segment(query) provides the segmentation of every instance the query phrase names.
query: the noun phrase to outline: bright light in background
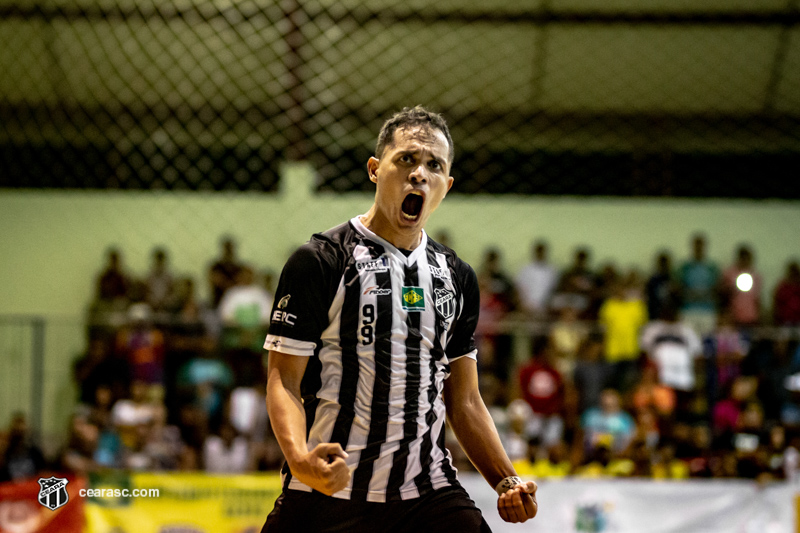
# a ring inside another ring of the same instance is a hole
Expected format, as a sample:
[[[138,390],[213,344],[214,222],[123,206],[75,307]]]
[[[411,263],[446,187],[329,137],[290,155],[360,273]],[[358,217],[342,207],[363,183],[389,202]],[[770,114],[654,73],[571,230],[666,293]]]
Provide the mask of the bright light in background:
[[[748,273],[742,273],[737,277],[736,281],[736,285],[738,289],[744,292],[748,292],[752,288],[753,284],[753,280],[752,276]]]

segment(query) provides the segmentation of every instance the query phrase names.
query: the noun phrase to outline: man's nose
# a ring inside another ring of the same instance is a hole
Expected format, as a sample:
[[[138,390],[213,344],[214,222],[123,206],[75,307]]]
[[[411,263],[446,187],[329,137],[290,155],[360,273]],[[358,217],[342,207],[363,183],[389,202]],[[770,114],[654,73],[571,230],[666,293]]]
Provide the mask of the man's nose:
[[[427,183],[427,178],[425,169],[423,165],[419,163],[412,171],[409,176],[410,180],[414,183]]]

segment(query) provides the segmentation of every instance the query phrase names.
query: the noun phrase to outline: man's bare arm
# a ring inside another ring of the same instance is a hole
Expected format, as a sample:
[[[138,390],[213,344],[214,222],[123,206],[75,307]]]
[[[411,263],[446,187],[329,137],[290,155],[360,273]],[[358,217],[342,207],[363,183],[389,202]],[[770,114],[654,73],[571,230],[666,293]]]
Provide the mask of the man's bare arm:
[[[444,396],[449,422],[461,445],[470,460],[491,486],[495,487],[505,478],[517,475],[514,468],[503,447],[493,421],[479,393],[477,366],[476,361],[466,356],[451,362],[451,376],[445,381]],[[520,484],[498,497],[498,512],[506,522],[523,522],[536,515],[538,508],[535,497],[536,485],[532,480]]]
[[[308,361],[307,357],[289,355],[271,350],[269,354],[267,391],[267,407],[272,427],[285,458],[294,477],[305,484],[325,494],[330,495],[346,487],[350,479],[350,472],[345,462],[346,454],[338,443],[321,443],[309,452],[306,441],[306,418],[302,402],[300,385]]]

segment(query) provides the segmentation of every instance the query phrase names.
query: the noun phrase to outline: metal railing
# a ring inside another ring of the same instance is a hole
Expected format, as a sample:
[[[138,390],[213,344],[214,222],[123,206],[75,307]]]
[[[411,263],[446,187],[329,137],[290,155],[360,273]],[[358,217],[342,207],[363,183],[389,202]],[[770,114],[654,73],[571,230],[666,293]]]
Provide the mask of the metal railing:
[[[6,428],[13,413],[21,412],[26,415],[33,433],[38,436],[61,437],[66,430],[66,419],[78,398],[71,367],[82,348],[80,344],[85,342],[86,322],[76,316],[66,321],[39,315],[0,314],[0,428]],[[498,321],[481,323],[481,331],[486,334],[504,334],[512,337],[513,361],[520,362],[529,359],[532,337],[549,333],[553,321],[536,319],[521,313],[510,313]],[[800,327],[759,326],[747,329],[751,340],[777,339],[800,342]],[[587,332],[602,332],[601,327],[594,321],[582,321],[577,324]]]
[[[44,411],[44,379],[46,319],[40,316],[30,315],[0,315],[0,419],[7,422],[14,413],[21,412],[25,414],[33,432],[39,434],[42,430]]]

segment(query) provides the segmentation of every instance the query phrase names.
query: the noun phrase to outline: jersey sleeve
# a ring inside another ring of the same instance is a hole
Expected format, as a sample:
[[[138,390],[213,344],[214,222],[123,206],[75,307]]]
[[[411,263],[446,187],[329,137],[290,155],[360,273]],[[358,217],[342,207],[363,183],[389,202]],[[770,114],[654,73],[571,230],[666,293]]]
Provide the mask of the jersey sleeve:
[[[451,361],[464,356],[477,359],[477,349],[474,334],[478,321],[480,305],[480,300],[477,277],[474,271],[468,264],[462,262],[457,267],[456,273],[461,289],[461,295],[463,303],[455,323],[453,335],[447,345],[446,354]]]
[[[268,334],[264,345],[265,349],[300,356],[313,356],[322,332],[328,325],[327,315],[331,281],[331,258],[321,250],[318,244],[313,241],[300,247],[288,260],[281,274],[272,308]]]

